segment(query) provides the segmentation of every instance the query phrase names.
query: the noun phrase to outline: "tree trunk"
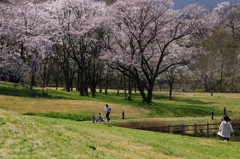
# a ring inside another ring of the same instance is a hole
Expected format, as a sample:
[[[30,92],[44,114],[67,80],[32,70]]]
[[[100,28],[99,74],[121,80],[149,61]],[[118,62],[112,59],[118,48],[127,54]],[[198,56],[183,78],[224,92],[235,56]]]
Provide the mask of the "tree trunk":
[[[30,88],[32,91],[34,84],[35,86],[35,78],[33,74],[32,73],[31,77],[30,81],[31,80],[30,84]]]
[[[97,82],[96,77],[96,65],[95,63],[90,61],[89,64],[90,68],[91,68],[93,69],[89,69],[89,75],[88,73],[89,81],[89,86],[91,93],[92,97],[96,96],[95,95],[96,89],[96,80]],[[94,59],[91,61],[95,61],[95,55],[94,54],[92,58]]]
[[[144,87],[143,86],[140,82],[139,80],[137,83],[137,85],[143,100],[143,102],[148,102],[146,95],[144,92]],[[150,97],[150,96],[149,95],[149,97]]]
[[[124,99],[127,99],[126,86],[126,77],[127,76],[123,75],[123,78],[124,82],[123,80],[124,84]]]
[[[109,94],[108,93],[107,90],[108,88],[109,76],[110,75],[107,75],[105,85],[105,95]]]
[[[170,80],[169,81],[169,99],[172,100],[172,93],[174,81],[174,79]]]
[[[58,80],[55,80],[55,86],[56,84],[55,88],[57,91],[58,87]]]
[[[73,89],[73,83],[75,72],[74,70],[70,69],[69,72],[69,78],[70,82],[69,80],[69,85],[71,92]]]
[[[82,96],[86,95],[84,93],[84,76],[83,69],[81,66],[80,71],[80,86],[79,90],[80,92],[81,97]]]
[[[65,87],[68,92],[70,92],[70,81],[68,76],[65,72]]]
[[[83,85],[84,89],[84,95],[89,96],[88,91],[88,86],[89,84],[88,79],[89,77],[87,72],[85,70],[84,83]]]
[[[129,77],[128,84],[128,98],[126,99],[131,100],[133,99],[131,99],[132,89],[132,82],[131,77]]]
[[[205,92],[208,92],[208,85],[206,77],[204,80],[205,90]]]
[[[223,62],[221,65],[220,76],[219,89],[220,92],[222,92],[222,88],[223,78]]]
[[[151,104],[152,102],[153,89],[154,85],[152,82],[149,86],[149,88],[147,90],[148,94],[147,95],[146,101],[144,102]]]
[[[103,79],[102,75],[103,69],[101,69],[99,74],[100,78],[99,76],[100,80],[99,81],[99,93],[102,93],[102,83]]]
[[[102,93],[102,80],[100,80],[99,85],[99,93]]]
[[[234,75],[231,80],[231,90],[230,88],[232,94],[233,93],[235,92],[234,87]]]
[[[122,81],[122,76],[121,76],[117,89],[117,94],[116,94],[118,97],[120,88]]]

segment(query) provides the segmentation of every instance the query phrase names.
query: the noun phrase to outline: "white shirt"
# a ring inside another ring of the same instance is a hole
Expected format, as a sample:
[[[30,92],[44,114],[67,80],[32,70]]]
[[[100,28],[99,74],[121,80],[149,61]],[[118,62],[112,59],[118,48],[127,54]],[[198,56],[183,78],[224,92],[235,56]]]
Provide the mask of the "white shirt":
[[[107,107],[105,107],[104,111],[109,112],[111,112],[111,108]]]
[[[219,130],[218,135],[222,136],[223,137],[228,137],[229,138],[231,134],[229,133],[233,132],[233,130],[232,126],[230,122],[222,121],[219,127]]]

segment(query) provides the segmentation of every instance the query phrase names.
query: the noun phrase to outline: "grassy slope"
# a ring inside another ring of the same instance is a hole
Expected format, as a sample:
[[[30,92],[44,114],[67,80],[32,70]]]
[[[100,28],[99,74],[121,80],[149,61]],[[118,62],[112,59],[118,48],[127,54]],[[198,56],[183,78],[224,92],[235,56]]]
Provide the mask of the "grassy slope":
[[[199,120],[205,122],[209,120],[199,116],[209,115],[212,109],[215,113],[222,116],[223,107],[226,107],[229,115],[240,115],[240,94],[215,94],[212,98],[210,94],[202,93],[174,93],[174,100],[168,101],[167,94],[155,92],[154,99],[155,105],[150,106],[142,103],[138,93],[133,94],[133,101],[129,101],[123,100],[123,93],[116,97],[115,92],[109,92],[107,96],[98,92],[96,98],[88,97],[80,97],[77,92],[71,92],[48,90],[48,96],[42,96],[35,90],[34,94],[26,95],[27,90],[11,90],[7,87],[6,92],[0,94],[0,158],[32,158],[37,158],[41,159],[48,158],[108,158],[112,159],[119,158],[201,158],[240,158],[239,151],[239,143],[232,142],[227,143],[217,140],[212,140],[188,137],[184,136],[141,131],[115,127],[109,125],[97,124],[93,124],[90,122],[81,122],[66,120],[17,115],[11,112],[24,113],[31,112],[42,113],[57,112],[82,114],[87,116],[101,112],[106,102],[112,107],[112,119],[120,119],[123,109],[127,118],[147,118],[171,117],[171,121],[182,122],[191,120],[195,122]],[[185,118],[178,118],[183,115]],[[219,122],[220,116],[217,120]]]
[[[116,159],[131,158],[135,159],[176,158],[210,159],[233,158],[240,158],[239,149],[240,143],[234,142],[227,143],[217,140],[206,139],[167,134],[142,131],[116,127],[100,124],[93,124],[90,122],[80,122],[67,120],[55,119],[17,115],[7,111],[0,110],[0,158],[6,159],[21,158],[25,159],[64,158],[70,159],[73,158],[85,159],[94,158],[101,158]]]
[[[1,82],[0,87],[0,108],[20,113],[47,113],[52,112],[71,113],[80,114],[88,116],[96,115],[97,113],[102,111],[106,103],[108,103],[112,109],[112,114],[111,112],[112,119],[117,119],[121,118],[122,113],[124,110],[126,118],[153,118],[166,117],[209,116],[213,110],[214,114],[222,116],[224,107],[226,107],[228,115],[240,115],[240,94],[214,93],[214,97],[207,93],[174,93],[171,102],[168,98],[168,94],[163,92],[154,92],[153,100],[156,105],[149,105],[142,103],[140,93],[132,93],[132,101],[124,100],[124,94],[122,93],[118,96],[116,96],[116,91],[109,90],[108,95],[101,93],[96,93],[96,97],[86,96],[79,96],[79,92],[74,91],[68,92],[61,90],[48,89],[48,95],[43,96],[43,91],[40,89],[35,89],[33,94],[31,90],[21,87],[17,87],[14,90],[14,86],[10,84],[6,84]]]

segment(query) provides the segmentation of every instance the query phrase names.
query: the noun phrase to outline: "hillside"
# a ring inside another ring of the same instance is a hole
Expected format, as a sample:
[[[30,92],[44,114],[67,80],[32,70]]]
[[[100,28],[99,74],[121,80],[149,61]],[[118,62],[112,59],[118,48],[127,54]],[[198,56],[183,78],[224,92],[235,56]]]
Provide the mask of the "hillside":
[[[14,112],[24,114],[39,113],[43,115],[53,112],[67,114],[77,114],[82,116],[86,119],[103,111],[105,104],[109,104],[112,109],[111,115],[112,119],[121,119],[123,110],[125,113],[125,118],[130,119],[146,118],[179,117],[185,117],[189,116],[193,117],[200,116],[210,116],[212,110],[215,115],[223,116],[223,109],[227,108],[227,114],[231,116],[240,114],[240,94],[236,93],[215,93],[210,97],[210,93],[190,92],[173,92],[173,100],[169,100],[168,92],[155,91],[153,98],[154,105],[143,103],[139,92],[132,93],[132,100],[124,100],[124,94],[122,90],[117,97],[116,90],[109,90],[107,95],[97,92],[95,97],[87,96],[80,96],[78,91],[74,91],[68,92],[63,89],[56,90],[49,88],[43,90],[37,87],[32,90],[24,86],[16,86],[11,83],[0,82],[0,108]]]
[[[59,158],[76,159],[104,158],[111,159],[122,159],[126,158],[131,159],[141,159],[190,158],[220,159],[221,158],[240,158],[239,149],[240,143],[236,142],[231,142],[227,143],[217,140],[189,137],[178,135],[167,134],[121,128],[96,123],[75,121],[58,119],[45,118],[41,117],[25,116],[0,109],[0,157],[4,159],[22,158],[26,159],[30,158],[39,159]]]

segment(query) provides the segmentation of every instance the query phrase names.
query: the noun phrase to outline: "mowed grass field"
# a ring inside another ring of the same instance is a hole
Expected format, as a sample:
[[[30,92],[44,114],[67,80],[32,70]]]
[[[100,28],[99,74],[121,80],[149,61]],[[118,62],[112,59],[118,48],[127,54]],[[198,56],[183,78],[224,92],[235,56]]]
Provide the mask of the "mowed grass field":
[[[106,96],[104,92],[100,93],[97,92],[95,97],[87,96],[80,96],[78,91],[74,91],[68,92],[62,89],[55,90],[52,88],[47,88],[47,95],[40,88],[36,88],[32,91],[27,88],[19,86],[15,88],[12,84],[1,83],[0,86],[0,108],[11,111],[23,114],[28,113],[48,113],[55,112],[71,114],[79,114],[90,117],[102,112],[107,103],[112,109],[111,115],[113,120],[121,119],[123,110],[126,119],[153,118],[182,117],[195,117],[210,116],[213,110],[215,116],[222,116],[224,108],[225,107],[229,116],[236,116],[240,115],[240,94],[232,93],[214,93],[212,97],[209,93],[192,93],[173,92],[173,100],[169,100],[168,93],[166,92],[155,91],[153,98],[154,105],[151,105],[143,103],[139,92],[133,93],[131,101],[125,100],[123,90],[117,97],[116,90],[109,90]]]
[[[8,111],[0,110],[0,158],[7,159],[60,159],[64,158],[71,159],[94,159],[98,158],[115,159],[188,159],[224,159],[222,158],[236,159],[240,158],[239,147],[240,146],[239,142],[229,142],[227,143],[222,141],[203,138],[190,137],[178,135],[160,133],[130,129],[101,124],[94,124],[89,121],[85,122],[81,122],[69,120],[47,118],[41,117],[19,115]]]
[[[102,111],[106,103],[112,108],[111,117],[112,119],[109,123],[121,120],[123,110],[126,118],[124,121],[131,120],[155,120],[166,121],[172,123],[189,123],[214,122],[219,121],[223,115],[223,108],[226,107],[227,113],[230,117],[240,117],[240,94],[231,94],[215,93],[211,97],[209,93],[186,93],[174,92],[172,102],[168,98],[168,93],[160,92],[154,92],[154,96],[153,101],[156,105],[150,105],[142,103],[140,95],[138,93],[133,93],[132,101],[123,100],[124,95],[122,91],[118,97],[115,90],[109,90],[108,95],[101,93],[97,93],[95,97],[81,97],[77,91],[69,92],[61,90],[48,89],[48,95],[43,95],[35,89],[34,93],[27,94],[28,90],[21,87],[16,91],[11,84],[3,83],[0,88],[0,158],[7,159],[30,159],[34,158],[39,159],[49,158],[86,159],[104,158],[111,159],[163,159],[167,158],[192,159],[213,159],[230,158],[235,159],[240,158],[240,142],[232,142],[226,143],[219,140],[189,137],[180,135],[168,134],[116,127],[109,124],[92,123],[91,120],[78,121],[41,117],[35,116],[21,115],[27,113],[40,113],[45,114],[55,112],[66,114],[77,114],[91,117]],[[211,120],[210,115],[213,110],[216,118]]]

